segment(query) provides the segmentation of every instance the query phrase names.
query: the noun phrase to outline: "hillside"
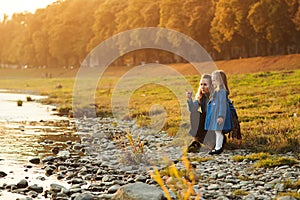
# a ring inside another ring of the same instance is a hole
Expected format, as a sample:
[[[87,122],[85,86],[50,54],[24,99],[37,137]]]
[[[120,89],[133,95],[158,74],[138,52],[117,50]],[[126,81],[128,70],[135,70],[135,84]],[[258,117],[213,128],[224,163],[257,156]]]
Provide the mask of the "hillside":
[[[250,58],[216,61],[215,63],[219,69],[223,69],[226,73],[231,74],[240,74],[271,71],[284,70],[289,70],[300,69],[300,54],[294,54],[290,55],[279,56],[261,57]],[[197,72],[192,68],[190,64],[176,64],[172,66],[183,74],[188,75],[192,75]]]
[[[218,68],[223,70],[229,74],[241,74],[258,72],[265,71],[290,70],[300,69],[300,54],[293,54],[289,55],[279,56],[261,57],[249,58],[229,60],[217,61],[215,62]],[[45,74],[51,74],[51,78],[56,78],[75,77],[78,70],[74,69],[55,68],[39,69],[34,68],[32,69],[8,69],[2,68],[0,71],[0,77],[3,79],[16,79],[41,78],[45,77]],[[113,66],[107,69],[105,73],[106,76],[113,76],[117,77],[121,76],[128,71],[135,67]],[[171,64],[172,67],[184,75],[191,75],[198,74],[196,70],[189,64]]]

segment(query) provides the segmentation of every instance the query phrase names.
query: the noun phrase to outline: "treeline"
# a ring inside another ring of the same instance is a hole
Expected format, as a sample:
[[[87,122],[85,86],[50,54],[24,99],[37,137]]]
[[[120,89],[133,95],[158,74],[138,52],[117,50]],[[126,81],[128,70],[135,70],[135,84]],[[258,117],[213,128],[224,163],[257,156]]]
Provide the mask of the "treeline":
[[[277,55],[300,53],[300,0],[153,0],[59,0],[46,8],[37,10],[34,14],[28,13],[22,13],[14,14],[10,20],[6,15],[0,24],[0,64],[8,64],[38,66],[79,66],[91,50],[103,41],[120,32],[141,27],[163,27],[184,33],[200,43],[212,57],[215,60],[247,57]],[[132,52],[118,60],[118,64],[126,64],[128,57],[134,57],[133,64],[137,64],[142,61],[149,62],[157,59],[160,63],[172,62],[182,62],[183,60],[167,52],[156,53],[154,49]]]

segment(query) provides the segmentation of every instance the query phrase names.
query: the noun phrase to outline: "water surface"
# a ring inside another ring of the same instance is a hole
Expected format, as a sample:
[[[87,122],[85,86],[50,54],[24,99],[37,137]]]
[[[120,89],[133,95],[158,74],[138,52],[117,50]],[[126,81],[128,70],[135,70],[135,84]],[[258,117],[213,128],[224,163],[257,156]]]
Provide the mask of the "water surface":
[[[36,102],[40,100],[47,98],[47,96],[33,95],[29,94],[11,93],[6,90],[0,89],[0,122],[19,122],[26,121],[55,120],[62,119],[57,116],[53,110],[56,106],[45,105],[41,105],[43,104]],[[17,106],[17,101],[19,100],[23,101],[23,106]],[[27,97],[31,97],[32,101],[27,101]]]
[[[56,156],[50,151],[54,147],[58,147],[62,149],[68,148],[67,141],[77,142],[79,139],[72,123],[68,118],[55,115],[55,106],[45,105],[38,102],[40,100],[48,97],[42,96],[37,95],[16,93],[6,90],[0,89],[0,170],[8,174],[5,178],[0,178],[0,187],[4,184],[16,184],[22,179],[28,180],[29,185],[36,184],[43,186],[44,189],[49,189],[51,183],[57,183],[63,185],[67,185],[65,182],[58,180],[53,176],[47,177],[44,173],[42,164],[36,165],[29,163],[30,158],[42,158],[49,155]],[[3,191],[0,190],[0,200],[15,199],[22,196],[22,195],[10,193],[5,190]],[[17,106],[18,99],[23,101],[23,106]],[[26,101],[29,95],[33,101]],[[39,180],[41,176],[46,180]],[[40,193],[40,198],[43,198]]]

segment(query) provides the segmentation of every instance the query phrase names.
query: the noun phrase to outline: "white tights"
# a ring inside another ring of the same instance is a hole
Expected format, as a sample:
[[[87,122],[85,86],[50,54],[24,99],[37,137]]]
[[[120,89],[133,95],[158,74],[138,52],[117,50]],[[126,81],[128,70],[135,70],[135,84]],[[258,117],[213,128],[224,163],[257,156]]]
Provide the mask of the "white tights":
[[[221,148],[222,148],[224,136],[223,137],[222,131],[215,131],[216,135],[216,144],[215,149],[218,150]]]

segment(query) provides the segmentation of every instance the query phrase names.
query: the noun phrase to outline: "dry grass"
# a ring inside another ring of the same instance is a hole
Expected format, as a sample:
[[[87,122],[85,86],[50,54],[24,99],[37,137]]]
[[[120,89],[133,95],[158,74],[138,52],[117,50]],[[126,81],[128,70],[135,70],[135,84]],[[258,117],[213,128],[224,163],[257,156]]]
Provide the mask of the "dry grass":
[[[299,152],[300,140],[300,98],[299,94],[300,88],[299,84],[300,80],[300,55],[294,55],[271,57],[242,59],[216,62],[219,68],[224,69],[229,75],[229,83],[231,90],[230,98],[233,100],[238,113],[243,135],[243,141],[238,143],[235,141],[230,141],[227,147],[253,149],[259,151],[270,151],[271,153],[292,151]],[[54,104],[67,114],[72,108],[72,94],[77,70],[73,69],[59,69],[0,69],[0,82],[1,88],[14,89],[18,89],[24,91],[32,91],[48,95],[50,97],[43,102]],[[148,84],[137,89],[132,95],[128,106],[130,113],[123,117],[129,119],[134,119],[141,126],[148,126],[152,123],[149,111],[153,104],[161,104],[160,112],[153,110],[154,114],[160,114],[162,109],[166,110],[167,117],[162,129],[167,131],[169,135],[175,134],[179,129],[181,116],[178,99],[173,92],[162,86]],[[95,102],[97,106],[97,112],[99,116],[107,115],[111,114],[111,104],[112,93],[121,76],[133,67],[109,67],[105,72],[97,87]],[[188,64],[176,64],[171,66],[183,74],[195,91],[198,87],[199,75],[195,75],[195,70]],[[47,73],[51,73],[52,78],[45,78],[41,76]],[[63,88],[56,88],[57,84],[61,84]],[[182,131],[182,136],[186,137],[186,131]]]

